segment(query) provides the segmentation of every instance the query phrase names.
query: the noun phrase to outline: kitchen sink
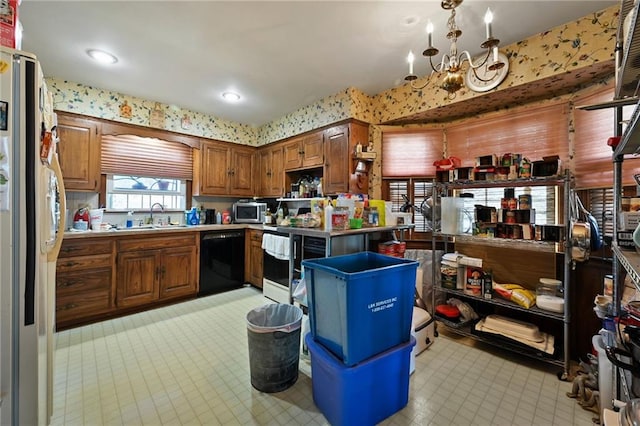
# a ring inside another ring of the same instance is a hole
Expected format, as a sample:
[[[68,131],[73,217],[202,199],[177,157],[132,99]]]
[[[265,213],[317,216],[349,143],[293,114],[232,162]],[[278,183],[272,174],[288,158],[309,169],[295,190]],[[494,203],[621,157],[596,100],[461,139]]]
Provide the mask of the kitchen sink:
[[[148,230],[153,230],[181,228],[185,228],[188,226],[184,224],[168,225],[160,225],[144,224],[146,225],[135,226],[127,228],[126,227],[112,228],[113,230],[122,231],[127,231]]]

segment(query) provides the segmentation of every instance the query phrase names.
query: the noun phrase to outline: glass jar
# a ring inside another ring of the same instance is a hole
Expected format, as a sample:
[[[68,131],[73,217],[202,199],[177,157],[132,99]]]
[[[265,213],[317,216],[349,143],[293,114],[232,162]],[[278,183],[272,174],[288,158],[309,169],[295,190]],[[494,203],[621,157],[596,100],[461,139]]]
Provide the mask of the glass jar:
[[[536,288],[536,296],[545,296],[562,297],[562,281],[550,278],[540,278]]]

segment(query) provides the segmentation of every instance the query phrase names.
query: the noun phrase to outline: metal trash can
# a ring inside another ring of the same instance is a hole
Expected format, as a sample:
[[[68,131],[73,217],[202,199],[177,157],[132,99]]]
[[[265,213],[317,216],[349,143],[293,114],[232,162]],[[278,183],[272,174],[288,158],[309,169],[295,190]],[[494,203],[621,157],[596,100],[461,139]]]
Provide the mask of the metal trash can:
[[[285,304],[267,304],[252,310],[246,315],[247,325],[251,383],[254,388],[260,391],[269,393],[280,392],[290,387],[297,381],[300,346],[301,321],[303,316],[302,310],[296,306]]]

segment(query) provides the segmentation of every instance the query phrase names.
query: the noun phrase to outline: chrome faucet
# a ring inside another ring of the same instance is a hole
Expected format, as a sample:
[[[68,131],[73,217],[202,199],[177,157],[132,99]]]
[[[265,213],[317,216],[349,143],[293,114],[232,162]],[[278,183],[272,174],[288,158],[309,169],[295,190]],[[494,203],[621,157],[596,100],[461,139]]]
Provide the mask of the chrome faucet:
[[[154,223],[153,220],[153,210],[155,206],[160,206],[161,210],[161,212],[164,212],[164,207],[161,203],[155,202],[157,203],[152,204],[150,208],[150,222],[153,226]]]

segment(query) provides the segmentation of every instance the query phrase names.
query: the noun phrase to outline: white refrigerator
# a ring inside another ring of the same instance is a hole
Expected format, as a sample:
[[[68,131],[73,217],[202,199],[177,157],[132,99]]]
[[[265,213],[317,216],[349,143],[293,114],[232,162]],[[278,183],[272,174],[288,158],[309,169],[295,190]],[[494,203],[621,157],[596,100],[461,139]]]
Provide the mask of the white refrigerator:
[[[52,413],[53,368],[55,313],[55,264],[63,236],[65,203],[64,187],[56,153],[56,122],[51,95],[47,90],[39,63],[34,55],[6,48],[0,48],[0,425],[29,425],[48,424]]]

